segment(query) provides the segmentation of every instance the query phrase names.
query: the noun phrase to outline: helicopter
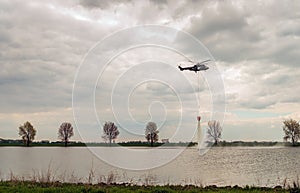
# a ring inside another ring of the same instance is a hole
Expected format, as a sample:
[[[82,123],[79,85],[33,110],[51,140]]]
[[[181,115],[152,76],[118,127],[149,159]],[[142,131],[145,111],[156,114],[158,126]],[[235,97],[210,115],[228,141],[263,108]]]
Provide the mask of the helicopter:
[[[187,70],[194,71],[196,73],[199,71],[205,71],[209,69],[209,67],[204,64],[212,60],[209,59],[207,60],[200,62],[195,62],[191,60],[189,60],[189,62],[194,64],[193,66],[187,67],[181,67],[179,64],[178,68],[182,71]]]

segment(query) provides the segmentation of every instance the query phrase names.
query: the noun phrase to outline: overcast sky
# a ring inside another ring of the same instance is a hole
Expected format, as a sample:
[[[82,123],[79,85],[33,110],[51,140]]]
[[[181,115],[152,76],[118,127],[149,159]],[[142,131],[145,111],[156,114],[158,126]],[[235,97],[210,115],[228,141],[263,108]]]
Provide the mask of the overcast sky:
[[[223,139],[228,141],[235,140],[282,141],[282,121],[290,117],[300,121],[300,67],[300,5],[298,1],[204,1],[160,1],[156,0],[128,1],[98,1],[94,0],[78,1],[26,1],[0,0],[0,105],[0,138],[18,138],[18,126],[29,120],[37,130],[37,140],[44,139],[56,140],[58,126],[65,121],[74,123],[72,104],[72,90],[76,72],[90,49],[105,37],[117,31],[139,25],[154,24],[171,27],[189,33],[201,41],[215,59],[214,63],[218,68],[224,84],[226,100],[226,110],[223,127]],[[111,95],[113,87],[119,92],[110,98],[120,127],[128,127],[126,131],[122,130],[118,140],[135,139],[143,139],[142,135],[147,121],[151,120],[157,122],[159,126],[167,128],[160,133],[160,138],[170,138],[181,118],[183,122],[179,130],[185,127],[196,129],[195,113],[191,113],[199,110],[194,103],[195,97],[191,96],[198,86],[198,77],[192,72],[181,72],[176,69],[178,62],[185,60],[171,50],[157,47],[145,47],[137,49],[128,50],[115,58],[97,84],[95,92],[95,106],[100,122],[109,121],[117,121],[105,113],[110,104],[103,99]],[[200,106],[204,119],[201,127],[205,128],[211,112],[211,91],[202,73],[196,100],[200,97]],[[82,130],[98,126],[98,131],[91,132],[85,136],[85,141],[102,141],[100,126],[84,120]],[[140,73],[146,71],[158,78],[169,77],[179,88],[157,81],[151,81],[147,83],[140,83],[146,75]],[[84,85],[77,96],[76,101],[84,103],[86,99],[94,96],[85,96]],[[123,115],[122,102],[128,104],[131,116]],[[107,53],[118,45],[123,46],[121,38],[116,38]],[[97,66],[97,57],[107,54],[94,52],[97,56],[89,62]],[[74,140],[82,140],[76,128]],[[176,33],[173,37],[159,37],[163,39],[179,39]],[[186,42],[182,37],[177,42],[184,46]],[[133,136],[128,134],[128,128],[132,129]],[[90,68],[91,73],[101,73]],[[180,100],[178,100],[177,90],[180,90]],[[176,83],[176,77],[180,77],[180,83]],[[202,57],[195,59],[206,59],[207,54]],[[184,83],[186,76],[190,84]],[[186,105],[183,112],[181,104]],[[86,86],[95,88],[95,84]],[[85,76],[87,85],[89,77]]]

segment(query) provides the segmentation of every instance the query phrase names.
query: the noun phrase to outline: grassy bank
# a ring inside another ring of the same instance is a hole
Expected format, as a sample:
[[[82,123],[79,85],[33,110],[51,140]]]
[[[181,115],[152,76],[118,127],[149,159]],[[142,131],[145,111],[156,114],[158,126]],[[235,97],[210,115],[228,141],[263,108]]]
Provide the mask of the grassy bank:
[[[239,192],[243,193],[245,192],[258,193],[265,192],[263,193],[286,192],[299,192],[299,189],[284,189],[280,187],[273,188],[255,187],[245,187],[243,188],[235,186],[233,187],[222,187],[210,186],[206,187],[184,186],[173,186],[169,185],[161,186],[138,186],[126,184],[115,184],[111,185],[101,184],[94,185],[88,184],[80,184],[62,183],[58,182],[52,183],[25,182],[17,181],[19,182],[8,181],[6,182],[0,182],[0,192],[3,193],[19,192],[22,193],[50,193],[54,192],[75,193],[89,192],[94,193],[115,193],[119,192],[130,193],[173,193],[180,192],[184,193],[205,192],[219,192],[228,193]]]

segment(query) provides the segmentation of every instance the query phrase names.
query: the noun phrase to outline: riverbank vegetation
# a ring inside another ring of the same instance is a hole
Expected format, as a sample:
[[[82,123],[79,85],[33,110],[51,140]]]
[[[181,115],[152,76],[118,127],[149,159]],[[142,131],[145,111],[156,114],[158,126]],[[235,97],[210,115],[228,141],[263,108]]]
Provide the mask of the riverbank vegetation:
[[[300,143],[294,143],[294,144],[287,142],[265,141],[229,141],[231,142],[225,141],[219,141],[218,144],[211,144],[212,146],[217,147],[261,147],[284,146],[300,146]],[[151,147],[150,143],[146,141],[133,141],[114,143],[108,144],[110,143],[104,143],[90,142],[86,143],[73,141],[69,141],[68,144],[69,147],[116,147],[120,146],[129,147]],[[166,143],[158,142],[153,143],[153,147],[157,147],[161,146],[166,147],[192,147],[197,145],[197,142],[179,142],[175,143],[171,142]],[[35,147],[64,147],[65,143],[60,141],[56,141],[52,142],[47,140],[48,141],[36,141],[31,143],[30,146]],[[23,142],[20,140],[0,139],[0,146],[24,146]]]
[[[102,138],[107,142],[108,140],[109,143],[98,142],[94,143],[72,142],[68,140],[74,135],[73,126],[69,122],[62,123],[58,130],[58,137],[60,141],[51,142],[48,140],[44,140],[37,142],[33,141],[35,137],[36,133],[36,129],[28,121],[19,127],[19,134],[22,138],[22,140],[18,140],[4,139],[0,138],[0,146],[20,146],[23,144],[28,147],[31,146],[62,146],[63,143],[66,148],[67,145],[72,146],[129,146],[156,147],[164,145],[165,146],[194,146],[198,144],[195,142],[182,142],[170,143],[168,139],[164,139],[160,142],[158,142],[158,134],[159,132],[156,123],[150,121],[146,126],[145,133],[145,137],[147,140],[147,142],[141,141],[135,141],[123,142],[115,143],[115,140],[120,133],[117,126],[112,122],[106,122],[103,127],[103,134]],[[279,142],[261,142],[253,141],[255,142],[233,141],[234,142],[221,141],[222,131],[223,129],[218,121],[214,120],[208,122],[208,127],[207,132],[208,138],[213,139],[206,142],[213,146],[273,146],[300,146],[300,143],[298,143],[298,139],[300,139],[300,123],[293,119],[283,120],[284,139],[285,143]],[[200,119],[198,116],[198,122],[200,123]]]
[[[27,181],[2,181],[0,184],[0,192],[3,193],[17,192],[28,193],[39,193],[43,192],[54,193],[58,192],[71,193],[80,193],[84,192],[99,193],[109,193],[111,192],[116,193],[120,192],[125,193],[133,193],[137,192],[142,193],[178,193],[176,192],[188,193],[205,192],[212,193],[216,192],[227,193],[231,193],[235,192],[242,193],[246,192],[257,193],[262,193],[260,192],[268,193],[275,192],[279,193],[296,192],[300,191],[299,187],[295,187],[285,188],[278,186],[273,188],[261,187],[248,187],[250,186],[242,187],[235,186],[219,187],[215,186],[199,187],[191,185],[182,186],[178,185],[151,186],[140,186],[129,184],[103,184],[105,183],[91,185],[93,184],[71,183],[62,183],[58,182],[48,183],[33,182]]]
[[[68,147],[115,147],[122,146],[131,147],[129,146],[136,147],[151,147],[151,144],[145,141],[133,141],[114,143],[104,143],[90,142],[86,143],[80,142],[71,141],[69,142],[68,143]],[[37,141],[31,143],[30,146],[37,147],[62,147],[66,145],[63,142],[59,141],[52,142],[48,141]],[[169,147],[184,147],[188,146],[189,147],[197,145],[197,143],[195,142],[186,142],[168,143],[154,142],[156,143],[152,143],[153,147],[158,147],[163,145]],[[0,139],[0,146],[24,146],[22,141],[18,140],[6,140],[2,139],[2,142]]]

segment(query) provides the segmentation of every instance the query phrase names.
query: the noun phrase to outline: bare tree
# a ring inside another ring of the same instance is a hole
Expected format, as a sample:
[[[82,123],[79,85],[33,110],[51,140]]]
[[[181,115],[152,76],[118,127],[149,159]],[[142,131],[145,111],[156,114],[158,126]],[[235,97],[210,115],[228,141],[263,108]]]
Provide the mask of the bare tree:
[[[151,143],[151,147],[153,147],[153,143],[158,141],[158,136],[159,130],[158,132],[156,123],[152,122],[148,122],[148,123],[145,130],[145,136],[148,142],[150,141]]]
[[[101,137],[105,140],[109,140],[110,145],[112,141],[112,140],[116,139],[119,134],[119,132],[117,126],[114,126],[116,125],[112,122],[106,122],[103,127],[103,131],[104,135]]]
[[[31,123],[27,121],[23,125],[19,126],[19,136],[21,136],[23,140],[25,145],[28,147],[29,147],[30,143],[33,141],[36,134],[36,130],[34,128],[31,124]]]
[[[221,137],[222,129],[222,128],[219,122],[215,120],[211,121],[209,121],[208,124],[208,128],[207,132],[208,136],[214,140],[214,144],[217,145]]]
[[[291,139],[292,145],[295,146],[300,136],[300,124],[296,120],[290,119],[288,120],[284,120],[283,124],[283,130],[285,134],[284,139],[286,142],[289,139]]]
[[[74,135],[73,128],[72,124],[67,122],[65,122],[61,124],[58,130],[58,138],[62,140],[62,142],[64,142],[66,148],[70,138]]]

